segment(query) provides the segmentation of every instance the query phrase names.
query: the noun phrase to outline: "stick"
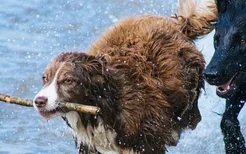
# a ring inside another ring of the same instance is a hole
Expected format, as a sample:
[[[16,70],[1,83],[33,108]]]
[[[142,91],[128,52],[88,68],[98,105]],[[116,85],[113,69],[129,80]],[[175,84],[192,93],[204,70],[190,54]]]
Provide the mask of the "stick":
[[[95,115],[99,113],[100,109],[100,108],[94,106],[84,105],[79,104],[75,103],[66,102],[64,106],[69,110],[80,112],[91,114]],[[0,101],[2,101],[8,103],[20,105],[22,106],[33,107],[33,104],[32,100],[23,99],[18,97],[6,95],[4,94],[0,94]]]

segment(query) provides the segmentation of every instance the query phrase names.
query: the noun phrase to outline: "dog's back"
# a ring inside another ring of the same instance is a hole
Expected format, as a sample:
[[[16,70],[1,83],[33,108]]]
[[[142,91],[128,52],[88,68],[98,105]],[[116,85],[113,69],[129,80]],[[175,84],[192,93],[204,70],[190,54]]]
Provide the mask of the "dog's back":
[[[201,118],[197,105],[197,101],[200,91],[203,85],[203,79],[200,77],[203,72],[205,62],[202,55],[194,46],[192,40],[202,35],[209,33],[213,28],[208,22],[216,19],[216,12],[215,5],[209,1],[205,5],[205,10],[201,11],[201,5],[197,6],[190,1],[187,1],[187,11],[182,6],[180,10],[182,16],[174,16],[167,18],[152,16],[147,16],[131,17],[124,20],[119,23],[103,35],[99,40],[94,43],[89,51],[90,55],[103,55],[112,68],[116,70],[114,76],[116,81],[124,81],[122,85],[120,102],[124,112],[120,113],[121,120],[124,130],[119,129],[122,133],[119,138],[127,145],[122,147],[128,147],[134,144],[140,152],[141,145],[152,147],[156,153],[163,151],[164,145],[176,145],[180,134],[183,129],[188,127],[194,129]],[[147,141],[141,141],[144,139],[137,135],[140,134],[144,135]],[[150,128],[155,122],[156,128]],[[146,148],[146,153],[152,153]],[[180,4],[183,5],[180,0]]]
[[[193,42],[185,35],[181,33],[179,25],[172,22],[172,19],[153,16],[142,16],[138,17],[132,17],[124,20],[118,24],[105,34],[94,44],[89,52],[91,54],[103,54],[110,63],[115,67],[125,68],[124,72],[119,73],[122,74],[126,74],[128,80],[132,80],[131,83],[137,83],[139,79],[142,79],[141,83],[144,82],[149,86],[157,89],[153,91],[153,95],[157,94],[156,90],[160,91],[168,98],[167,104],[175,108],[175,114],[178,116],[182,116],[186,110],[194,101],[196,99],[198,90],[201,86],[197,89],[199,81],[199,77],[203,71],[204,67],[204,60],[202,54],[194,46]],[[196,123],[193,124],[193,128],[195,127],[200,118],[200,115],[198,111]],[[152,97],[148,96],[145,100]],[[161,98],[164,100],[167,98]],[[159,85],[156,83],[160,82]]]

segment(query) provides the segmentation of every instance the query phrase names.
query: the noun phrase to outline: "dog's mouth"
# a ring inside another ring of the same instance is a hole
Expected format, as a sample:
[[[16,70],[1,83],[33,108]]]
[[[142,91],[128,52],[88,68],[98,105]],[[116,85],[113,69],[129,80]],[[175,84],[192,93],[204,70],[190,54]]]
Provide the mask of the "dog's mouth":
[[[242,78],[242,73],[238,72],[234,74],[231,79],[224,84],[217,86],[217,90],[216,91],[217,95],[221,97],[226,98],[232,95],[237,89],[240,83],[239,82],[243,80],[241,80]]]
[[[55,108],[54,110],[46,111],[47,110],[41,111],[39,111],[39,114],[46,119],[50,119],[54,117],[57,113],[57,111]]]
[[[62,108],[58,107],[57,108],[50,110],[38,110],[39,114],[44,118],[48,120],[61,115],[62,113],[66,113],[65,112]]]

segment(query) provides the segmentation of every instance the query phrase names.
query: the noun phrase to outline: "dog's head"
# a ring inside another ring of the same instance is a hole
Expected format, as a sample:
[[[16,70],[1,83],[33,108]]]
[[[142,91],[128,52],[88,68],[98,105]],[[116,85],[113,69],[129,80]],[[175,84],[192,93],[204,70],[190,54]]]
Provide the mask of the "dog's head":
[[[205,71],[205,77],[208,83],[212,85],[217,85],[217,94],[222,97],[226,98],[232,96],[237,91],[244,81],[246,77],[246,1],[242,0],[217,0],[218,16],[218,20],[216,26],[214,38],[214,42],[215,52],[212,58]]]
[[[69,53],[63,53],[55,58],[51,63],[47,66],[42,78],[43,82],[43,88],[38,93],[35,97],[33,101],[34,106],[44,118],[49,119],[55,116],[63,114],[67,112],[63,105],[65,101],[66,102],[71,102],[89,105],[97,105],[91,103],[96,101],[97,97],[101,97],[95,92],[102,93],[106,77],[107,72],[103,73],[102,72],[104,65],[104,61],[101,57],[90,56],[83,53],[75,52],[71,52]]]

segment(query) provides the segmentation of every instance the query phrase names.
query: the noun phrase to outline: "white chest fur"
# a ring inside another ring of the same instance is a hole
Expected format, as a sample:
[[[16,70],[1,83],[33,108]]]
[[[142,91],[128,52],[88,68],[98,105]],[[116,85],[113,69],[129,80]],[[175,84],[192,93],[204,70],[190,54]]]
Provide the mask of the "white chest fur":
[[[77,112],[73,111],[71,111],[66,114],[66,117],[68,121],[68,122],[73,130],[74,135],[77,139],[79,144],[81,142],[82,142],[90,147],[88,148],[94,148],[101,153],[106,154],[122,154],[120,153],[129,154],[134,154],[134,152],[132,150],[128,151],[120,149],[115,143],[116,132],[110,130],[106,130],[101,120],[99,118],[99,123],[98,127],[94,129],[89,125],[88,125],[86,129],[82,124],[79,116]]]

